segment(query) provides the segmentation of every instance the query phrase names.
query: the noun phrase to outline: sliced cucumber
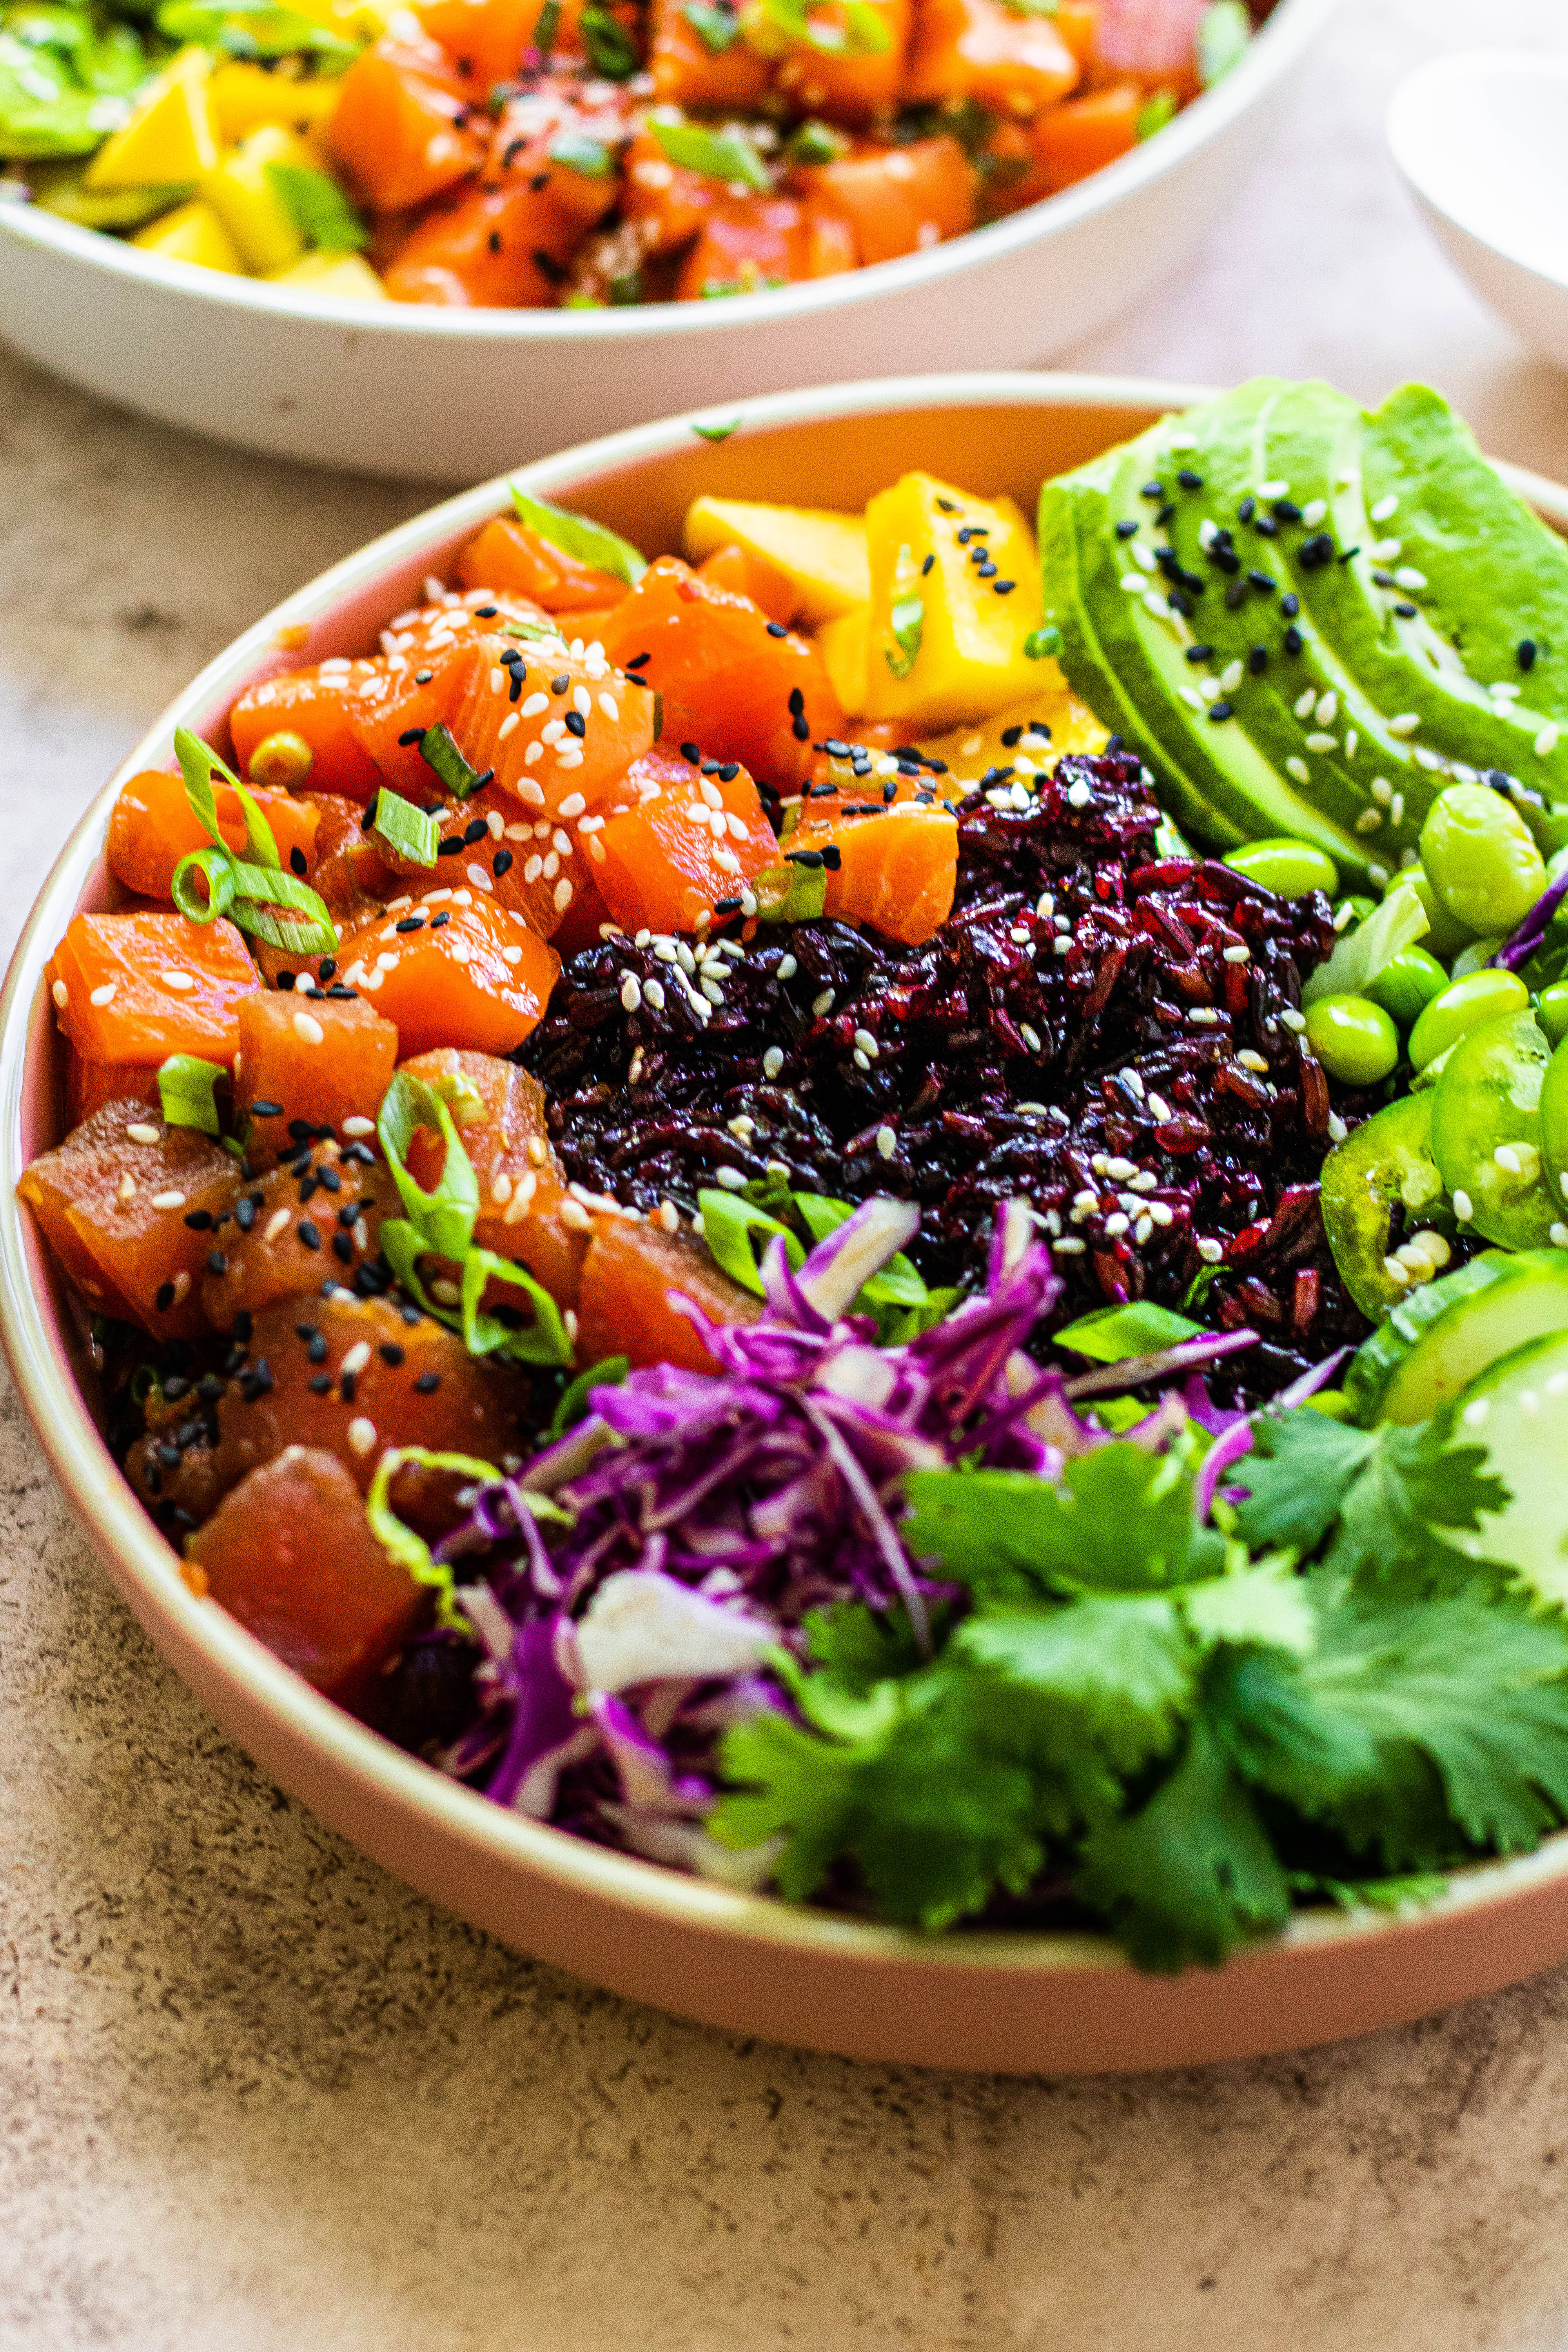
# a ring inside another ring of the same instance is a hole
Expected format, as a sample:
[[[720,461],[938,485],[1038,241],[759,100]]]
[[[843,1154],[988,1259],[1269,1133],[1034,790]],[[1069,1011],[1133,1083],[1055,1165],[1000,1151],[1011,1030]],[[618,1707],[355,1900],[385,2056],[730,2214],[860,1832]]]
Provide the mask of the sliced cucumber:
[[[1386,1392],[1432,1325],[1477,1291],[1495,1282],[1520,1263],[1516,1256],[1489,1250],[1453,1271],[1406,1293],[1358,1349],[1345,1373],[1343,1386],[1355,1419],[1364,1426],[1379,1419],[1415,1419],[1425,1414],[1389,1413],[1384,1406]],[[1462,1387],[1488,1358],[1472,1364],[1458,1385]]]
[[[1433,1093],[1409,1095],[1378,1111],[1329,1154],[1322,1167],[1321,1201],[1324,1225],[1337,1267],[1358,1308],[1374,1320],[1406,1295],[1408,1286],[1386,1272],[1392,1211],[1396,1201],[1405,1208],[1407,1231],[1427,1223],[1453,1231],[1453,1219],[1442,1213],[1444,1188],[1430,1142]]]
[[[1568,1485],[1555,1472],[1568,1453],[1568,1334],[1553,1334],[1517,1349],[1493,1365],[1462,1393],[1456,1435],[1462,1441],[1485,1445],[1488,1469],[1508,1486],[1510,1499],[1500,1513],[1486,1515],[1478,1531],[1455,1533],[1451,1539],[1461,1550],[1512,1567],[1541,1596],[1560,1606],[1568,1603]]]
[[[1489,1254],[1469,1263],[1455,1280],[1487,1265],[1493,1275],[1458,1297],[1428,1324],[1387,1381],[1375,1417],[1405,1424],[1424,1420],[1448,1403],[1491,1365],[1524,1344],[1568,1330],[1568,1255],[1553,1251],[1521,1253],[1512,1258]]]
[[[1430,1147],[1443,1181],[1463,1216],[1486,1238],[1518,1251],[1547,1245],[1558,1210],[1544,1179],[1540,1102],[1552,1047],[1531,1011],[1501,1014],[1457,1042],[1431,1097]]]

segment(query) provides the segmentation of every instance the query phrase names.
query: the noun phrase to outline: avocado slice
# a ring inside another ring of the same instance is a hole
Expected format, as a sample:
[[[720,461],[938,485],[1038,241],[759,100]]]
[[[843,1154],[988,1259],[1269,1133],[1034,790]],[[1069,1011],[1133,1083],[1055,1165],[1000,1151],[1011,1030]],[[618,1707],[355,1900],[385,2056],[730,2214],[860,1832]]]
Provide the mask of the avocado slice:
[[[1447,783],[1500,770],[1544,847],[1568,837],[1568,626],[1553,617],[1568,609],[1568,550],[1508,491],[1436,394],[1412,385],[1370,416],[1329,385],[1259,378],[1045,486],[1039,517],[1047,617],[1062,634],[1062,666],[1075,686],[1152,765],[1180,823],[1211,843],[1284,832],[1314,841],[1375,887],[1415,854],[1422,817]]]

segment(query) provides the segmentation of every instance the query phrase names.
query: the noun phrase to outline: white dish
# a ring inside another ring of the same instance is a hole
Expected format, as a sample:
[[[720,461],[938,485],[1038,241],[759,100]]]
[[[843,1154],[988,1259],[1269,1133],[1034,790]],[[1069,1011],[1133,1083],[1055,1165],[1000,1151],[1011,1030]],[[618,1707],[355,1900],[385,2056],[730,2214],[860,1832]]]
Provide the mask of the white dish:
[[[0,335],[26,356],[99,394],[166,421],[268,454],[426,481],[467,482],[572,443],[675,410],[717,405],[782,385],[815,386],[877,373],[974,365],[1013,368],[1042,362],[1097,329],[1181,268],[1262,152],[1303,61],[1338,0],[1283,0],[1232,73],[1145,145],[1084,183],[1020,214],[927,252],[813,284],[727,299],[600,311],[435,310],[422,306],[341,303],[164,259],[23,205],[0,205]]]
[[[1395,93],[1387,117],[1387,135],[1394,158],[1436,238],[1477,293],[1532,347],[1559,364],[1568,367],[1568,58],[1499,50],[1466,52],[1436,59],[1409,77]]]

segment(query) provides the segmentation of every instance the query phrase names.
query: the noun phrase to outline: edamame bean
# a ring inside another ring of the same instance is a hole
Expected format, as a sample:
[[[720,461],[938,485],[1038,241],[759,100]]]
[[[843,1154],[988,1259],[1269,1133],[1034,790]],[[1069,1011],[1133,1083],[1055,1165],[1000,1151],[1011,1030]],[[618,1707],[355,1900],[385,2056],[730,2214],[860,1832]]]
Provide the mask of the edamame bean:
[[[1554,1047],[1568,1034],[1568,980],[1552,984],[1542,991],[1537,1003],[1536,1014],[1539,1024]]]
[[[1365,987],[1365,994],[1384,1008],[1402,1029],[1408,1030],[1416,1022],[1426,1004],[1448,985],[1448,977],[1442,965],[1417,942],[1400,950]]]
[[[1548,885],[1544,860],[1519,811],[1499,793],[1481,784],[1456,784],[1439,794],[1427,814],[1420,835],[1420,861],[1440,902],[1476,933],[1506,935],[1514,929]]]
[[[1328,1075],[1349,1086],[1361,1087],[1374,1084],[1390,1074],[1399,1059],[1399,1036],[1386,1010],[1365,996],[1334,992],[1320,998],[1305,1009],[1305,1040]]]
[[[313,767],[313,752],[310,745],[300,734],[288,730],[269,734],[254,748],[249,765],[249,780],[268,790],[295,790],[301,786]]]
[[[1440,901],[1421,866],[1415,865],[1400,870],[1389,884],[1388,897],[1400,888],[1414,891],[1427,916],[1428,930],[1419,943],[1441,961],[1447,962],[1473,939],[1474,933],[1457,919]]]
[[[1226,854],[1224,864],[1283,898],[1295,898],[1315,889],[1324,891],[1331,899],[1339,890],[1339,873],[1331,856],[1313,845],[1287,835],[1256,840]]]
[[[1417,1021],[1409,1039],[1409,1054],[1413,1067],[1420,1071],[1468,1033],[1501,1015],[1525,1009],[1530,992],[1517,974],[1502,970],[1487,968],[1453,982],[1429,1003]]]

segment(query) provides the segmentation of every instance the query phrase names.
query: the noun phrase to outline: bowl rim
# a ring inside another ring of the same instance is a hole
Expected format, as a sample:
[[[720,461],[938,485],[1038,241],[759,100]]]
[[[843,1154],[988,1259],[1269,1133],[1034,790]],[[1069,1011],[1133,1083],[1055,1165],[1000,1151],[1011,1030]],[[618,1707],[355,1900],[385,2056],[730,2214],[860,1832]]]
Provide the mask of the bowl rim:
[[[1455,206],[1456,181],[1450,176],[1435,178],[1427,166],[1431,147],[1426,131],[1426,111],[1434,95],[1456,84],[1468,91],[1478,78],[1568,81],[1568,55],[1489,46],[1453,52],[1427,59],[1403,79],[1389,100],[1384,117],[1384,137],[1395,166],[1420,205],[1481,253],[1555,291],[1568,290],[1568,248],[1555,267],[1477,225],[1473,213]]]
[[[1342,0],[1279,0],[1236,67],[1157,135],[1086,180],[1006,217],[920,253],[796,286],[708,303],[652,304],[593,311],[458,309],[330,298],[208,269],[141,250],[123,239],[58,218],[30,204],[0,202],[0,235],[186,301],[372,336],[430,336],[461,344],[618,342],[678,334],[709,338],[755,326],[830,317],[857,302],[889,300],[1066,235],[1172,174],[1268,94],[1300,60]]]
[[[230,642],[163,710],[92,798],[63,845],[24,923],[0,994],[0,1337],[18,1393],[74,1517],[128,1596],[132,1588],[213,1683],[230,1685],[300,1753],[312,1753],[360,1793],[500,1870],[520,1871],[544,1885],[604,1899],[626,1914],[778,1950],[812,1951],[873,1970],[892,1959],[960,1976],[1132,1972],[1132,1964],[1109,1937],[1089,1932],[970,1929],[939,1937],[874,1925],[697,1878],[500,1808],[397,1748],[308,1685],[219,1607],[195,1596],[182,1580],[178,1556],[147,1517],[107,1451],[76,1381],[38,1238],[16,1195],[26,1074],[50,1031],[42,968],[100,865],[111,801],[126,778],[168,751],[175,724],[211,724],[208,714],[277,651],[279,630],[322,617],[410,561],[438,551],[503,507],[513,478],[547,496],[685,448],[700,411],[624,431],[540,460],[437,503],[319,573]],[[759,432],[890,411],[997,407],[1175,410],[1209,396],[1203,388],[1147,379],[1070,374],[975,373],[876,379],[738,402],[742,428]],[[1252,1952],[1411,1937],[1441,1913],[1500,1905],[1568,1876],[1568,1830],[1528,1854],[1471,1864],[1449,1875],[1444,1894],[1416,1911],[1300,1913]],[[1568,488],[1511,466],[1503,478],[1568,533]]]

